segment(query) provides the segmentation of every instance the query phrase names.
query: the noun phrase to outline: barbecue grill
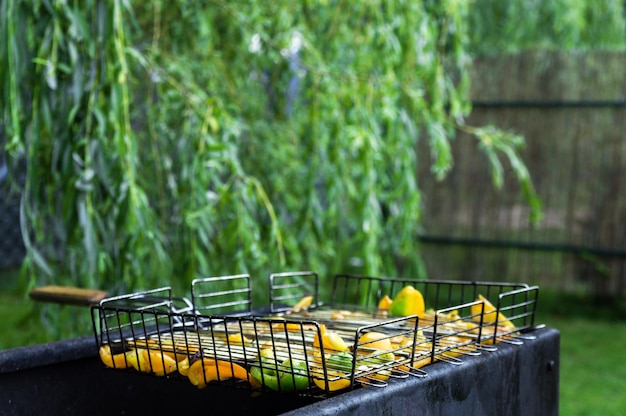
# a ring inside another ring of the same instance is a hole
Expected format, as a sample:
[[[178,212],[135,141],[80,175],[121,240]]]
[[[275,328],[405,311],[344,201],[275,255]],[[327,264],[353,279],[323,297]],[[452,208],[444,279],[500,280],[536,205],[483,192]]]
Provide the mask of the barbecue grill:
[[[174,297],[169,287],[103,299],[91,308],[95,337],[5,351],[0,354],[0,394],[8,414],[32,413],[36,411],[115,414],[134,411],[163,413],[198,406],[224,408],[234,414],[456,414],[462,411],[474,414],[558,415],[558,380],[559,332],[534,323],[539,288],[522,284],[454,281],[430,281],[345,275],[335,275],[331,299],[326,303],[320,301],[317,273],[307,272],[271,274],[268,306],[252,308],[250,279],[248,275],[223,276],[194,280],[190,300]],[[384,294],[394,295],[409,283],[419,289],[429,310],[424,315],[391,316],[376,305]],[[342,368],[331,362],[337,352],[324,342],[324,330],[332,331],[346,341],[348,349]],[[475,300],[480,293],[497,305],[495,317],[506,316],[515,329],[489,318],[484,302]],[[375,348],[362,337],[375,332],[392,347],[390,354]],[[192,363],[208,365],[190,384]],[[274,386],[263,377],[268,373],[281,380]],[[310,295],[311,303],[305,308],[294,307]],[[308,382],[296,389],[295,379],[302,375]],[[105,347],[111,359],[106,369],[102,353]],[[304,362],[301,368],[286,363]]]

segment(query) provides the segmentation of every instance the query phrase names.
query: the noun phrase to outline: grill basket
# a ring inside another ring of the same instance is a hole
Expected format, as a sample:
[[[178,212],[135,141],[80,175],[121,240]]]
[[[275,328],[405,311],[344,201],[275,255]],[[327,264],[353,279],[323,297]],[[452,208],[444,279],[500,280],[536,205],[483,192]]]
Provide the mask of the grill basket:
[[[391,382],[409,377],[426,377],[429,365],[439,361],[458,366],[468,357],[494,351],[500,342],[519,345],[532,338],[539,287],[515,283],[417,280],[340,274],[334,277],[330,302],[320,301],[319,276],[313,271],[274,273],[269,276],[269,305],[252,309],[252,290],[249,275],[244,274],[196,279],[191,283],[191,299],[173,297],[169,287],[103,299],[91,308],[94,331],[101,359],[110,368],[190,381],[200,389],[216,382],[226,386],[262,392],[267,390],[324,398],[349,389],[386,386]],[[377,305],[385,294],[392,298],[406,285],[411,285],[422,293],[427,310],[425,314],[394,317]],[[298,302],[309,297],[311,304],[304,308],[297,308]],[[489,303],[495,307],[495,311],[486,310]]]

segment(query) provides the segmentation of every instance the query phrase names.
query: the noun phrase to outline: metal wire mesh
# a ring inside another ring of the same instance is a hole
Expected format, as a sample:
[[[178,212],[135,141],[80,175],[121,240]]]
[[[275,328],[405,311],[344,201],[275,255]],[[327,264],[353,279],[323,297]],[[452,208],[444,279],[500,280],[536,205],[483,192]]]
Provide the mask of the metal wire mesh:
[[[342,390],[363,387],[386,387],[391,380],[426,376],[428,365],[438,362],[460,365],[466,357],[494,350],[498,342],[522,343],[533,334],[538,288],[522,284],[467,282],[440,282],[346,275],[335,275],[334,294],[329,304],[317,301],[304,308],[295,308],[302,293],[316,293],[317,274],[312,272],[274,273],[270,276],[271,300],[277,304],[260,310],[248,310],[250,295],[249,275],[215,277],[194,281],[192,302],[172,296],[171,289],[165,288],[104,299],[91,310],[101,360],[109,367],[120,369],[130,368],[148,374],[188,379],[197,387],[205,387],[212,382],[220,382],[232,387],[303,394],[313,397],[326,397]],[[382,294],[393,295],[408,284],[421,288],[431,308],[418,315],[390,316],[386,310],[366,301]],[[210,315],[205,312],[237,305],[235,313],[230,315]],[[480,293],[494,299],[495,311],[486,311],[485,302],[476,298]],[[234,280],[242,290],[220,290],[225,286],[231,287]],[[504,312],[514,326],[504,326]],[[296,296],[280,295],[289,288]],[[220,304],[208,305],[207,299]],[[204,296],[213,293],[220,296]]]

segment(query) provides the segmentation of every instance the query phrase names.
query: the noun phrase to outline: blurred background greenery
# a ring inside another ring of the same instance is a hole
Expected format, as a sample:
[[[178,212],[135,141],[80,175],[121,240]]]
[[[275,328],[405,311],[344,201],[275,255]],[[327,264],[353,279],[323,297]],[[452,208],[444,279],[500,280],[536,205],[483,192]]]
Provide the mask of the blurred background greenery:
[[[2,29],[8,42],[2,44],[3,139],[12,184],[21,192],[21,225],[26,254],[23,265],[27,289],[50,282],[101,288],[115,294],[167,284],[183,291],[194,277],[249,272],[261,301],[269,272],[298,269],[316,270],[322,277],[350,267],[364,274],[426,277],[417,243],[423,202],[417,182],[417,142],[428,142],[429,167],[442,180],[453,166],[451,141],[459,128],[465,128],[485,155],[494,186],[501,187],[504,179],[513,178],[534,219],[541,209],[529,174],[519,154],[524,138],[496,127],[468,126],[464,120],[470,112],[470,2],[304,2],[191,1],[105,2],[94,0],[75,4],[64,2],[11,2],[4,4]],[[23,179],[18,174],[21,161],[25,165]]]

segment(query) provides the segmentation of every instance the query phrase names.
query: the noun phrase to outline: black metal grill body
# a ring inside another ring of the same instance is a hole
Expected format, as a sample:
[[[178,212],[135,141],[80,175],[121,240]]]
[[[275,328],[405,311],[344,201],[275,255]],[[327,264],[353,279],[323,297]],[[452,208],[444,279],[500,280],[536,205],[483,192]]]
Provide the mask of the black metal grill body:
[[[222,411],[230,415],[406,415],[542,415],[558,415],[559,360],[560,335],[557,329],[543,328],[531,332],[535,339],[524,341],[524,346],[499,343],[497,350],[464,359],[460,366],[440,361],[429,366],[427,377],[392,381],[386,388],[363,387],[321,400],[305,396],[267,393],[252,396],[251,391],[212,384],[201,391],[183,380],[105,368],[96,353],[97,349],[94,339],[90,337],[0,351],[0,415],[61,414],[117,415],[122,414],[183,414],[200,410],[204,413]]]

